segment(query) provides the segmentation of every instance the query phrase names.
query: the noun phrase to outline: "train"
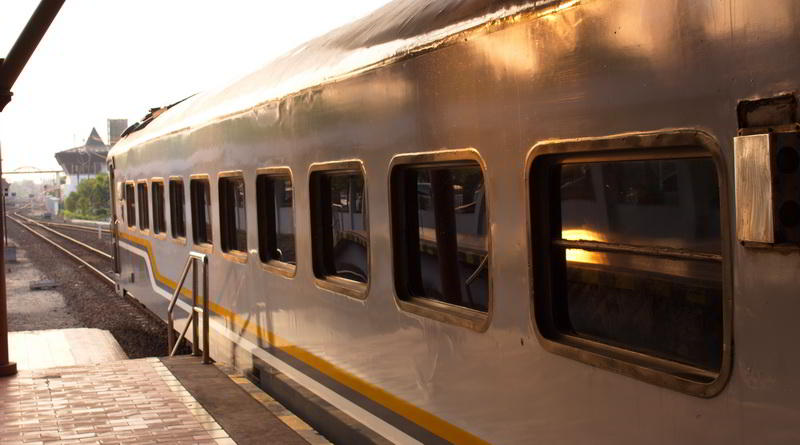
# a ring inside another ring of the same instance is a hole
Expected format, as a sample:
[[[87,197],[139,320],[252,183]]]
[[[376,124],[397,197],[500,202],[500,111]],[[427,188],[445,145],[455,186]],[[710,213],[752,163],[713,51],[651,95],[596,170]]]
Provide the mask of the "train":
[[[191,254],[206,257],[211,358],[245,371],[264,366],[348,416],[381,441],[396,443],[691,444],[800,443],[800,370],[797,275],[800,265],[800,128],[796,101],[800,84],[800,3],[792,0],[509,0],[395,0],[361,19],[316,38],[235,82],[156,110],[130,128],[109,153],[117,288],[163,318]],[[189,278],[179,293],[176,328],[185,326],[196,289]]]

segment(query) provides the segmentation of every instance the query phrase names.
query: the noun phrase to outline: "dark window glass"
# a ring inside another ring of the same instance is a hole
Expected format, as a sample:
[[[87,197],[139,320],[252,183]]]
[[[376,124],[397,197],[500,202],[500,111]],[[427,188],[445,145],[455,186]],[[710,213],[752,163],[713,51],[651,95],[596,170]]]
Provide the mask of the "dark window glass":
[[[220,211],[221,233],[221,247],[224,252],[235,251],[247,252],[247,237],[245,191],[244,179],[241,177],[223,177],[219,179],[219,195]]]
[[[564,164],[560,168],[562,238],[574,240],[580,239],[642,245],[654,245],[716,253],[720,253],[720,218],[719,195],[715,167],[712,161],[703,159],[672,159],[616,162]]]
[[[148,198],[147,183],[137,183],[138,200],[139,206],[138,205],[139,217],[139,227],[141,230],[145,230],[149,228],[149,219]]]
[[[723,334],[722,265],[718,255],[721,251],[719,191],[715,166],[711,158],[567,163],[550,165],[551,192],[555,207],[550,209],[551,247],[540,254],[551,257],[552,315],[557,331],[714,371],[721,367]]]
[[[316,277],[335,276],[363,283],[368,282],[368,247],[367,218],[363,175],[359,172],[312,172],[312,222],[314,226],[314,269]]]
[[[191,179],[190,184],[192,219],[193,238],[195,244],[212,244],[211,210],[210,195],[210,185],[208,179]]]
[[[184,201],[184,188],[182,180],[170,180],[169,185],[170,206],[171,226],[171,233],[173,238],[184,238],[186,235],[185,210]]]
[[[402,298],[422,297],[481,311],[488,311],[488,247],[486,205],[483,177],[480,166],[474,162],[410,167],[400,166],[393,171],[392,193],[395,222],[395,240],[401,264],[398,287]]]
[[[152,196],[153,218],[153,232],[157,234],[161,233],[165,233],[166,229],[165,209],[164,192],[164,185],[160,182],[152,182]]]
[[[126,211],[127,223],[129,227],[134,227],[136,224],[135,197],[135,192],[133,184],[125,184],[125,191]]]
[[[290,175],[259,175],[257,179],[257,194],[259,242],[259,253],[262,262],[278,261],[294,265],[296,264],[295,246],[295,230],[293,216],[293,190]]]

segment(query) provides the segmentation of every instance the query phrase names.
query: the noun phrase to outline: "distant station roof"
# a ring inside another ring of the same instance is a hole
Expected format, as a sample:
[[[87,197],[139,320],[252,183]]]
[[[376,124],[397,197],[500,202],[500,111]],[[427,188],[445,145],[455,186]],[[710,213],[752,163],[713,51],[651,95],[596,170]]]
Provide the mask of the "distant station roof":
[[[84,146],[87,147],[101,147],[105,150],[107,147],[100,137],[96,129],[97,128],[93,128]]]
[[[93,128],[84,145],[76,147],[56,153],[55,156],[56,160],[68,175],[87,174],[95,174],[100,172],[104,169],[109,148],[103,141],[95,128]]]

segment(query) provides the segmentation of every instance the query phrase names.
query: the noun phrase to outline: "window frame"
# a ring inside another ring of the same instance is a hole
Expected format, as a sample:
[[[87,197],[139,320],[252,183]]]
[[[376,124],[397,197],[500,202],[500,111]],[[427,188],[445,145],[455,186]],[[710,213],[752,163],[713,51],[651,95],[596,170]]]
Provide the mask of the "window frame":
[[[150,195],[149,199],[151,204],[152,217],[151,215],[152,223],[150,229],[152,236],[159,239],[166,239],[167,232],[166,203],[165,199],[166,191],[164,178],[158,177],[154,177],[149,180]],[[155,204],[153,200],[155,196],[154,189],[155,184],[160,184],[162,191],[162,203],[161,201],[162,214],[164,221],[163,231],[159,232],[156,231],[156,219]]]
[[[688,129],[618,135],[598,138],[546,141],[534,145],[529,152],[525,164],[528,249],[530,269],[530,283],[529,296],[531,320],[539,343],[547,351],[646,382],[695,396],[708,398],[719,394],[730,377],[732,358],[732,270],[729,199],[730,184],[721,150],[715,139],[704,132]],[[557,160],[544,165],[563,164],[559,159],[569,159],[586,162],[686,159],[702,157],[711,159],[716,167],[719,188],[720,218],[722,317],[722,354],[720,370],[716,373],[644,353],[560,332],[552,323],[552,296],[548,290],[550,278],[550,256],[544,253],[552,242],[549,215],[553,196],[547,183],[547,175],[534,175],[533,170],[544,155]]]
[[[166,193],[169,207],[168,238],[177,244],[182,245],[186,245],[188,232],[187,227],[188,227],[186,215],[187,215],[186,208],[187,199],[186,198],[186,181],[180,176],[169,176],[166,186]],[[173,182],[178,182],[182,184],[183,204],[181,211],[183,216],[184,230],[184,236],[175,236],[174,228],[172,195],[170,188]]]
[[[248,235],[249,231],[247,227],[247,187],[245,177],[242,170],[236,170],[234,171],[225,171],[217,173],[217,197],[218,223],[220,235],[220,251],[223,257],[231,261],[239,263],[246,263],[248,259],[249,242]],[[236,249],[224,250],[225,242],[223,238],[227,235],[224,232],[227,227],[223,220],[224,217],[222,208],[223,202],[221,194],[223,189],[222,182],[230,178],[235,178],[240,179],[245,190],[245,219],[246,245],[244,251]]]
[[[389,223],[392,248],[392,269],[394,296],[395,302],[401,311],[444,323],[466,328],[479,332],[485,332],[491,323],[494,313],[493,270],[493,246],[491,228],[491,197],[486,164],[476,149],[472,148],[395,155],[390,161],[387,188],[390,211]],[[403,217],[399,212],[405,210],[397,208],[404,203],[392,193],[394,188],[393,179],[395,169],[399,167],[422,167],[438,164],[446,165],[451,164],[456,165],[462,163],[477,163],[483,175],[487,234],[487,245],[488,299],[486,312],[423,297],[403,298],[400,283],[404,279],[406,262],[402,255],[404,249],[398,244],[405,242],[397,237],[399,218]]]
[[[150,208],[149,185],[147,180],[136,180],[135,192],[137,205],[137,223],[136,228],[142,233],[147,235],[151,234],[151,210]],[[144,189],[147,194],[144,204],[147,214],[146,222],[148,227],[142,229],[142,209],[140,201],[142,201],[139,191],[139,186],[144,184]]]
[[[213,223],[213,215],[209,214],[209,223],[211,226],[211,242],[202,241],[198,243],[197,239],[195,219],[196,215],[195,208],[191,186],[193,180],[207,181],[206,182],[209,188],[209,199],[208,208],[209,212],[213,212],[213,207],[212,203],[213,197],[213,191],[211,188],[212,183],[209,174],[193,174],[189,176],[189,207],[190,209],[192,237],[191,237],[193,249],[203,253],[212,253],[214,244]]]
[[[128,180],[123,183],[123,191],[125,200],[125,219],[127,230],[137,230],[138,209],[137,205],[136,196],[137,191],[136,188],[136,182],[132,180]],[[133,199],[131,201],[127,193],[129,185],[133,189],[132,195]],[[131,220],[131,208],[135,219]]]
[[[115,206],[120,204],[122,212],[116,212],[116,220],[112,221],[112,225],[116,226],[116,223],[120,222],[124,224],[128,223],[125,217],[124,201],[125,203],[124,194],[124,181],[116,181],[115,185],[114,192],[116,196],[116,200],[111,204]]]
[[[312,255],[311,262],[315,285],[319,288],[359,300],[365,300],[368,296],[372,281],[371,239],[370,232],[368,181],[367,173],[361,160],[355,159],[314,163],[309,166],[308,175],[308,188],[310,200],[309,215]],[[319,253],[321,249],[320,239],[322,227],[315,221],[318,217],[315,207],[316,198],[318,193],[314,179],[316,175],[347,173],[350,172],[358,172],[362,175],[364,183],[364,207],[366,211],[364,216],[367,242],[367,282],[364,283],[332,275],[325,275],[321,269]]]
[[[256,176],[255,185],[257,232],[259,258],[259,262],[263,270],[291,279],[295,277],[297,272],[297,265],[293,265],[279,260],[271,259],[265,262],[261,259],[261,228],[262,224],[268,224],[261,219],[259,192],[259,178],[263,176],[288,176],[292,186],[292,207],[291,209],[294,227],[295,239],[295,262],[299,264],[299,253],[297,249],[297,221],[296,204],[297,188],[291,168],[287,166],[279,166],[275,167],[265,167],[256,169]]]

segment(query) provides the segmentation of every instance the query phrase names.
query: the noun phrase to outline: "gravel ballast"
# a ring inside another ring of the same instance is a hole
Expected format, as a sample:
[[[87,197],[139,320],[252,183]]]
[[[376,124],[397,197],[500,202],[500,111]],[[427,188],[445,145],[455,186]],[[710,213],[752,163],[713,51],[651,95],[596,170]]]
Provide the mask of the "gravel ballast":
[[[166,325],[136,303],[117,295],[111,287],[100,280],[75,262],[9,219],[8,225],[9,241],[13,240],[20,248],[25,250],[24,255],[43,277],[59,283],[56,289],[62,296],[70,316],[76,320],[83,327],[96,328],[110,331],[130,358],[161,356],[165,355],[166,347]],[[23,327],[28,330],[57,328],[75,323],[64,323],[63,317],[55,314],[51,316],[43,313],[41,317],[30,317],[26,319]],[[91,234],[85,236],[73,236],[83,242],[90,240]],[[88,256],[77,247],[69,249],[83,256]],[[37,304],[31,300],[31,305]]]

